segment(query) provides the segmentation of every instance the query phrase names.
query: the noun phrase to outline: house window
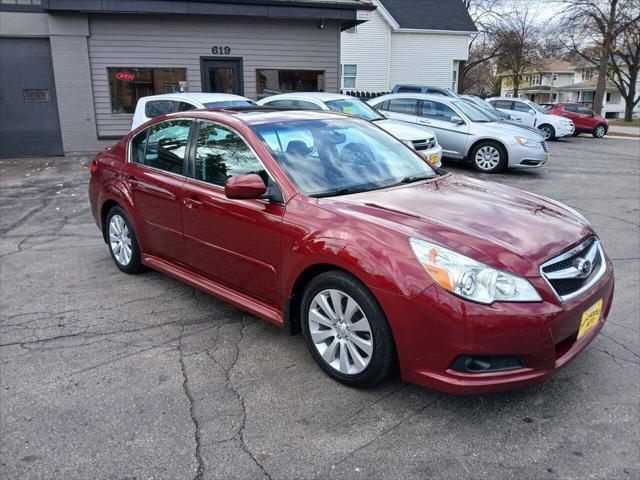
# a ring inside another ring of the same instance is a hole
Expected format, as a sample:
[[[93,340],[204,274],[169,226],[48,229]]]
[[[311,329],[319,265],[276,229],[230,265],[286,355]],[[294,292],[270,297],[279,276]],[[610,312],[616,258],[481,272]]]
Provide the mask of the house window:
[[[180,82],[186,82],[186,68],[149,68],[127,67],[107,67],[111,104],[111,113],[116,114],[130,114],[134,113],[138,99],[145,96],[179,91]]]
[[[256,69],[256,89],[259,97],[263,97],[275,94],[298,91],[300,92],[311,91],[316,91],[321,92],[325,90],[325,75],[324,71],[297,70],[284,70]]]
[[[557,73],[553,73],[552,76],[552,82],[556,82],[558,78],[558,74]]]
[[[346,64],[341,66],[342,78],[342,89],[356,89],[357,65]]]
[[[536,86],[541,84],[541,79],[540,75],[534,75],[532,78],[532,85]]]
[[[583,81],[588,81],[592,79],[593,77],[593,70],[585,70],[583,73]]]
[[[452,92],[457,92],[458,78],[458,63],[454,62],[452,73],[452,79],[451,88]]]
[[[607,93],[606,96],[606,102],[609,103],[611,102],[612,95],[611,93]]]

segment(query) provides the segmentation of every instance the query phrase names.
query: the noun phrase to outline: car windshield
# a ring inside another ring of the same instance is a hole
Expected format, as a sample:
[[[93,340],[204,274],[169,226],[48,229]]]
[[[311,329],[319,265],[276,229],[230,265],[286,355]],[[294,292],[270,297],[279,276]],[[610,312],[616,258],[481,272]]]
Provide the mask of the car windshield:
[[[373,121],[383,119],[385,118],[372,107],[358,99],[339,99],[337,100],[328,101],[324,104],[331,110],[357,116],[366,120]]]
[[[495,121],[495,117],[491,117],[486,113],[482,111],[479,107],[470,104],[463,100],[458,100],[453,102],[452,102],[469,120],[475,123],[485,123]]]
[[[255,126],[251,127],[299,189],[307,195],[316,197],[341,195],[379,189],[434,177],[436,173],[421,157],[401,142],[368,122],[357,119],[333,119],[289,121]]]
[[[208,102],[203,104],[205,108],[217,108],[238,107],[255,106],[256,104],[254,102],[247,100],[231,100],[227,101]]]
[[[479,109],[487,116],[488,116],[491,121],[499,121],[499,117],[494,113],[494,109],[487,103],[482,100],[477,101],[470,99],[465,98],[464,100],[470,105]]]

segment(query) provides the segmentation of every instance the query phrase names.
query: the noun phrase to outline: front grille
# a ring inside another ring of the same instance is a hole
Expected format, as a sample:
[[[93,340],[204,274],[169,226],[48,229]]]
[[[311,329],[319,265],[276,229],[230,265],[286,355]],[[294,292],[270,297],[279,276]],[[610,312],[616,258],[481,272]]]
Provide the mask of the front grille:
[[[567,301],[585,291],[603,275],[605,270],[604,257],[599,241],[595,237],[591,237],[577,247],[546,262],[541,267],[541,273],[562,301]]]
[[[425,139],[411,141],[413,145],[416,150],[429,150],[437,147],[437,140],[434,138],[431,139]]]
[[[548,153],[549,149],[548,151],[548,145],[546,141],[542,141],[544,142],[541,142],[542,147],[545,152]]]

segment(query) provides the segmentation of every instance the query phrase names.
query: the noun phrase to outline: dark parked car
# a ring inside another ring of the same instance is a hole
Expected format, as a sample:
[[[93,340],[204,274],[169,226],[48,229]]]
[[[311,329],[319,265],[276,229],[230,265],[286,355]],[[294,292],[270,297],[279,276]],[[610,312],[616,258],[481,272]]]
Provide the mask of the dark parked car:
[[[583,350],[601,329],[610,310],[614,284],[612,266],[591,226],[579,213],[557,202],[512,188],[435,170],[417,152],[370,122],[350,116],[324,111],[199,110],[161,116],[137,129],[92,161],[89,191],[92,213],[118,269],[135,274],[146,266],[176,278],[292,332],[301,329],[312,356],[330,377],[353,386],[375,385],[398,368],[404,380],[452,393],[480,393],[528,385],[548,377]]]
[[[606,119],[596,114],[589,108],[581,104],[575,103],[555,103],[549,104],[545,108],[549,114],[563,116],[572,120],[575,125],[575,130],[574,135],[578,135],[581,133],[587,133],[591,134],[596,138],[602,138],[607,134],[609,127],[608,123]]]
[[[397,84],[392,88],[391,93],[419,93],[436,95],[440,95],[452,97],[459,97],[459,95],[447,88],[426,85],[412,84]]]

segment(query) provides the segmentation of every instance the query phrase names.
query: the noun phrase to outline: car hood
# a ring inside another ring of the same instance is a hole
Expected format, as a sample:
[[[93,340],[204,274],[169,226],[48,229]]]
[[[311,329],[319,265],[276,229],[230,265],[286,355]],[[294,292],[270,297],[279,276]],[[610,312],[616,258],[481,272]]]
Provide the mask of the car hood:
[[[372,122],[376,125],[400,139],[409,141],[430,139],[436,136],[432,130],[427,128],[416,127],[406,122],[390,119],[382,119]]]
[[[586,221],[557,202],[514,188],[452,174],[448,174],[436,179],[394,188],[338,197],[319,199],[320,205],[343,215],[370,222],[410,237],[421,238],[454,250],[491,266],[526,277],[539,277],[539,264],[545,260],[576,244],[594,232]]]
[[[512,136],[511,140],[515,143],[514,137],[518,136],[527,138],[527,139],[538,142],[542,142],[545,140],[540,131],[534,128],[528,127],[509,121],[498,121],[500,122],[478,123],[474,123],[473,126],[481,126],[481,128],[485,128],[493,132],[499,132],[503,134]]]

